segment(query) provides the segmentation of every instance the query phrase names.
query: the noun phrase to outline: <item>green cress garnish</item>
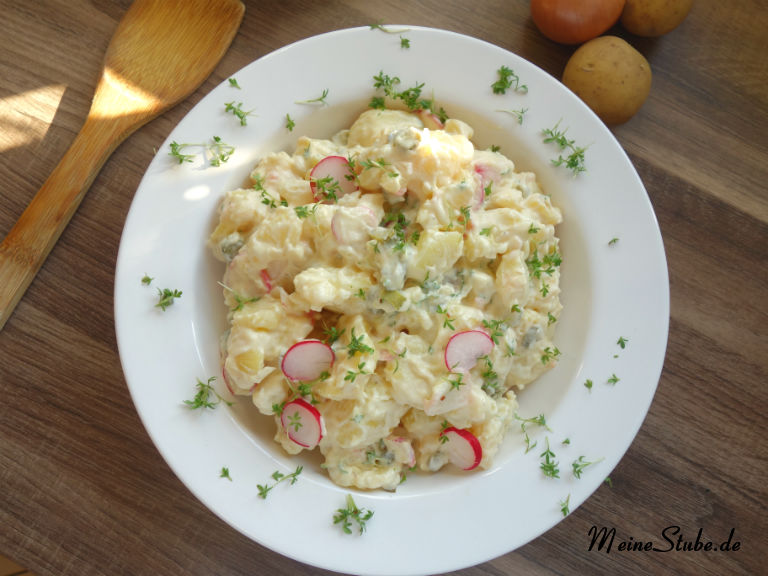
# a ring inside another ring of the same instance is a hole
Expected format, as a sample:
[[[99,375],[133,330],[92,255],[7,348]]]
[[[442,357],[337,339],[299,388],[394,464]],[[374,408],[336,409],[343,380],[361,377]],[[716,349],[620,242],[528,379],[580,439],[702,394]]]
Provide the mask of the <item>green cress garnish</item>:
[[[290,486],[291,485],[295,484],[299,476],[303,470],[303,466],[299,465],[294,472],[286,475],[276,470],[271,476],[275,483],[262,485],[261,484],[257,485],[258,492],[258,496],[263,499],[266,499],[269,492],[280,483],[287,480]]]
[[[247,116],[251,115],[254,111],[247,111],[243,110],[242,106],[242,102],[238,102],[236,105],[234,101],[225,103],[225,111],[231,113],[238,118],[241,126],[247,126]]]
[[[516,92],[527,93],[528,89],[526,85],[520,84],[520,80],[517,74],[513,70],[506,66],[501,66],[497,71],[498,79],[491,85],[493,93],[498,94],[506,94],[507,89],[511,89]]]
[[[155,306],[160,308],[164,311],[170,306],[174,303],[175,299],[182,297],[182,291],[176,289],[172,290],[167,288],[163,289],[162,290],[158,288],[158,301]]]
[[[314,98],[305,100],[301,100],[294,102],[297,104],[314,104],[327,105],[326,99],[330,91],[326,88],[322,92],[321,96]]]
[[[223,402],[228,405],[232,406],[232,403],[225,400],[217,393],[213,387],[213,383],[217,377],[210,377],[207,382],[203,382],[198,378],[196,386],[197,392],[192,400],[185,400],[184,403],[191,409],[196,409],[205,408],[214,409],[219,403]],[[214,398],[211,399],[212,394]]]
[[[346,494],[346,507],[337,509],[333,517],[333,524],[340,524],[344,533],[348,534],[352,534],[352,521],[356,523],[360,535],[366,530],[367,521],[371,519],[374,513],[373,511],[363,508],[358,508],[351,494]]]
[[[566,137],[567,129],[561,131],[559,128],[560,121],[558,121],[553,128],[545,129],[542,131],[544,143],[553,143],[557,145],[560,150],[569,152],[567,156],[559,155],[557,159],[552,159],[551,163],[556,166],[564,166],[576,174],[586,171],[585,163],[585,147],[579,147],[575,145],[575,141]]]

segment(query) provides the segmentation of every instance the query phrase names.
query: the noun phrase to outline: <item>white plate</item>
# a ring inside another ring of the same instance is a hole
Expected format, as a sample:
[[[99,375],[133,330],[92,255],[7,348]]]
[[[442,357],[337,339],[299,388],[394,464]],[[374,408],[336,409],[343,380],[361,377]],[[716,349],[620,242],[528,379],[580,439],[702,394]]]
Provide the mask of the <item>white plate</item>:
[[[567,498],[572,512],[603,482],[633,441],[654,395],[665,353],[669,313],[668,278],[661,236],[645,189],[621,147],[594,114],[556,80],[520,57],[483,41],[444,31],[409,26],[401,35],[362,28],[343,30],[306,39],[263,57],[235,74],[240,90],[224,82],[201,101],[172,132],[147,170],[127,217],[117,263],[115,287],[116,331],[126,380],[140,417],[161,454],[190,491],[218,516],[258,543],[302,562],[340,572],[395,575],[443,573],[480,563],[516,549],[557,524],[563,517],[560,503]],[[557,367],[519,396],[521,417],[545,414],[550,430],[531,426],[528,433],[539,445],[527,453],[520,429],[513,429],[490,471],[413,475],[394,492],[352,492],[358,505],[375,511],[364,535],[345,535],[331,520],[349,492],[330,483],[314,458],[288,458],[272,440],[274,423],[244,402],[211,410],[189,410],[182,402],[194,396],[196,382],[219,374],[218,339],[226,320],[219,281],[224,267],[212,258],[204,242],[216,221],[216,206],[223,192],[241,185],[259,156],[278,149],[291,150],[298,136],[328,137],[351,122],[374,95],[373,76],[382,71],[401,78],[403,88],[419,83],[452,115],[475,126],[477,147],[496,145],[522,169],[534,171],[565,217],[558,230],[563,258],[561,282],[564,308],[555,341],[563,356]],[[174,164],[168,154],[170,142],[205,142],[215,135],[237,148],[228,163],[213,168],[200,154],[193,163]],[[550,162],[559,151],[543,141],[542,130],[558,124],[577,145],[586,146],[586,172],[576,176]],[[529,90],[498,95],[490,89],[502,65],[513,69]],[[299,463],[305,467],[296,484],[281,483],[263,500],[255,486],[268,483],[273,472],[291,473]],[[560,479],[546,478],[538,465],[547,438],[559,464]],[[155,306],[158,288],[180,289],[184,294],[164,312]],[[227,102],[240,102],[250,112],[245,127],[223,109]],[[596,463],[586,468],[580,480],[572,476],[571,463],[581,456]],[[516,110],[527,108],[522,124],[499,109]],[[295,103],[318,97],[327,89],[326,105]],[[286,113],[297,122],[292,133],[285,128]],[[218,477],[222,467],[229,467],[232,482]],[[155,278],[149,287],[140,282],[145,273]],[[410,40],[410,48],[401,48],[400,35]]]

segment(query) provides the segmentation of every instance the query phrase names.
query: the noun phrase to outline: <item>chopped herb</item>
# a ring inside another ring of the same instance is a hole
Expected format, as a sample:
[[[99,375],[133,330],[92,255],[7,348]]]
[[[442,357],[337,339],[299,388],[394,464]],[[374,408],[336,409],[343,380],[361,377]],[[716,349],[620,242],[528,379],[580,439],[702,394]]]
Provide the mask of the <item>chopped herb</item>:
[[[513,116],[517,120],[518,124],[522,125],[523,123],[524,116],[529,109],[524,107],[516,110],[506,109],[501,109],[497,111],[508,114]]]
[[[613,487],[613,483],[611,477],[609,476],[607,476],[604,481],[608,486],[612,488]]]
[[[229,479],[227,480],[232,481],[232,479],[230,475],[230,472],[228,467],[222,467],[220,473],[219,477],[222,478]]]
[[[589,466],[597,463],[601,461],[602,459],[594,461],[586,461],[584,456],[580,456],[578,459],[572,462],[573,476],[579,480],[585,468]]]
[[[541,414],[535,417],[528,418],[524,419],[515,414],[516,419],[521,422],[521,430],[524,436],[524,439],[526,443],[526,448],[525,453],[527,453],[537,445],[537,441],[532,441],[527,431],[527,425],[532,424],[545,428],[546,430],[550,430],[546,422],[544,414]]]
[[[546,364],[551,361],[556,360],[561,354],[560,350],[556,347],[551,348],[546,346],[541,356],[541,360],[542,364]]]
[[[357,371],[348,370],[343,380],[353,383],[356,379],[358,375],[369,374],[365,371],[366,363],[364,362],[360,362],[357,367]]]
[[[453,320],[450,316],[447,310],[440,305],[437,305],[436,310],[438,314],[444,315],[443,328],[447,328],[451,330],[456,330],[453,324]]]
[[[223,402],[228,405],[233,404],[224,400],[216,391],[213,387],[213,383],[217,377],[210,377],[206,382],[202,382],[198,377],[196,386],[197,392],[192,400],[185,400],[184,403],[191,409],[207,408],[214,409],[219,403]],[[214,400],[210,399],[213,394]]]
[[[212,143],[207,146],[207,150],[211,155],[210,164],[213,166],[219,166],[223,163],[227,162],[233,153],[235,149],[234,147],[223,142],[219,136],[213,136]]]
[[[182,291],[178,290],[173,290],[166,288],[162,290],[158,288],[158,293],[159,299],[155,306],[160,308],[164,311],[173,304],[176,298],[180,298],[182,295]]]
[[[295,121],[291,118],[290,114],[286,114],[285,119],[285,126],[288,131],[293,131],[293,130],[295,126]]]
[[[229,85],[234,88],[241,89],[241,88],[237,80],[233,77],[232,77],[228,79]]]
[[[482,236],[490,236],[491,232],[492,232],[493,226],[489,227],[487,227],[480,230],[479,234]]]
[[[314,104],[327,105],[326,99],[328,95],[329,91],[326,87],[322,92],[321,96],[315,98],[304,100],[294,102],[297,104]]]
[[[270,476],[274,480],[274,484],[257,485],[258,491],[258,496],[263,499],[266,499],[269,492],[280,483],[287,480],[289,481],[289,485],[295,484],[299,476],[303,470],[303,466],[299,465],[294,472],[286,475],[277,470]]]
[[[488,149],[492,152],[500,152],[501,148],[500,146],[496,145],[491,145]]]
[[[400,78],[396,76],[392,77],[381,71],[379,74],[374,76],[374,88],[384,92],[384,97],[374,96],[368,106],[375,109],[383,109],[386,105],[386,96],[393,100],[401,100],[410,111],[421,110],[427,110],[437,115],[442,123],[447,119],[447,114],[444,109],[440,108],[436,109],[434,99],[422,99],[422,91],[424,84],[417,84],[410,88],[401,91],[397,90],[401,82]]]
[[[409,28],[397,29],[395,30],[387,28],[386,26],[380,23],[370,24],[370,30],[378,30],[390,34],[400,34],[411,31]]]
[[[561,155],[551,161],[554,166],[564,166],[568,168],[576,175],[587,170],[584,165],[586,148],[576,146],[575,141],[566,137],[567,130],[559,130],[560,121],[558,121],[553,128],[543,130],[543,143],[555,143],[561,150],[570,152],[566,157]]]
[[[340,337],[345,331],[343,328],[340,332],[335,326],[330,328],[324,328],[323,331],[326,337],[326,344],[330,345],[337,341]]]
[[[251,115],[254,111],[244,111],[242,108],[242,101],[236,104],[233,100],[232,102],[225,103],[225,112],[229,112],[239,119],[241,126],[247,126],[247,116]]]
[[[625,349],[628,339],[627,339],[623,337],[619,337],[618,341],[617,339],[617,344],[621,349]]]
[[[341,189],[339,181],[330,176],[327,176],[322,178],[310,179],[316,185],[317,195],[325,200],[336,202],[338,201],[338,197],[341,193]]]
[[[481,389],[487,393],[490,397],[496,397],[500,395],[503,390],[500,389],[498,375],[494,368],[493,364],[488,355],[481,357],[485,364],[481,376],[483,382]]]
[[[463,382],[463,373],[455,373],[454,376],[456,377],[455,380],[449,380],[450,385],[452,390],[459,390],[461,386],[465,384],[465,382]]]
[[[546,449],[540,456],[543,460],[540,465],[540,467],[545,476],[552,478],[559,478],[559,470],[558,463],[555,459],[556,455],[550,449],[548,437],[546,437]]]
[[[590,379],[586,379],[584,383],[584,385],[590,392],[593,386],[593,381]]]
[[[231,310],[233,312],[239,311],[247,304],[255,302],[260,300],[260,296],[256,296],[248,298],[244,297],[225,284],[219,282],[219,285],[230,292],[235,300],[236,304]]]
[[[563,445],[570,445],[570,438],[565,438],[562,442]]]
[[[194,158],[194,154],[183,154],[182,151],[185,147],[192,146],[192,144],[181,144],[173,140],[170,144],[170,150],[169,155],[176,159],[179,164],[186,162],[193,162]]]
[[[563,517],[566,517],[570,512],[569,502],[570,500],[570,493],[565,499],[560,501],[560,507]]]
[[[349,353],[349,357],[353,357],[356,353],[373,353],[374,349],[367,345],[363,341],[363,336],[356,337],[355,334],[354,329],[352,329],[350,342],[347,347]]]
[[[407,37],[400,36],[400,45],[402,49],[409,49],[410,47],[410,41]]]
[[[485,328],[489,331],[489,335],[494,343],[498,346],[500,339],[504,337],[504,320],[491,320],[483,319],[482,323]]]
[[[609,246],[612,246],[618,243],[619,239],[618,237],[613,237],[608,243]]]
[[[519,77],[513,70],[506,66],[501,66],[497,71],[498,78],[491,86],[494,94],[506,94],[507,89],[511,89],[516,92],[526,93],[528,89],[526,85],[521,85]]]
[[[608,378],[607,383],[614,385],[620,381],[620,378],[615,375],[615,373]]]
[[[346,507],[337,510],[333,517],[333,524],[340,524],[344,533],[348,534],[352,534],[352,522],[354,521],[357,526],[359,534],[363,534],[366,529],[366,522],[370,520],[374,513],[372,510],[368,510],[364,508],[359,508],[355,503],[351,494],[347,494],[346,499]]]
[[[532,235],[538,233],[540,230],[540,228],[539,228],[532,222],[529,227],[528,231],[529,232],[527,233]]]
[[[141,283],[148,286],[152,284],[150,283],[155,279],[145,274],[141,280]]]
[[[316,204],[296,206],[295,205],[294,210],[298,218],[303,219],[315,214],[316,210],[317,210],[318,204],[314,203]]]

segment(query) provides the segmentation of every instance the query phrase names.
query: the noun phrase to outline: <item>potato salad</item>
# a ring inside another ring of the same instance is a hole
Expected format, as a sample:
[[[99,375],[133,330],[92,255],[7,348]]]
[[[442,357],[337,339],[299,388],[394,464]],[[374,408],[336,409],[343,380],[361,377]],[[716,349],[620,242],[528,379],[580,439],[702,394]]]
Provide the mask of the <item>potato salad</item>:
[[[214,255],[227,265],[221,282],[228,313],[228,329],[220,339],[224,379],[232,394],[250,396],[259,413],[275,419],[275,441],[289,454],[318,449],[329,478],[339,486],[394,490],[412,470],[431,474],[447,467],[468,470],[489,468],[516,416],[516,393],[555,365],[560,353],[552,339],[561,310],[559,280],[560,257],[555,227],[561,222],[561,212],[541,190],[533,173],[516,172],[514,163],[498,151],[475,149],[472,127],[458,119],[443,119],[422,110],[370,109],[329,140],[299,137],[294,153],[274,152],[257,161],[248,186],[226,193],[220,205],[218,223],[208,241]]]

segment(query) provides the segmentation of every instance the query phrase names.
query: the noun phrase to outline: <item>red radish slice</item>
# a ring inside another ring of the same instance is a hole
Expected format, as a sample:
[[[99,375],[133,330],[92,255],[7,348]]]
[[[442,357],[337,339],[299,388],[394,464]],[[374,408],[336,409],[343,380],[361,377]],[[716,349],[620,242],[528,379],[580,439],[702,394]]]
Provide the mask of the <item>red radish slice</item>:
[[[297,342],[288,349],[284,355],[281,364],[281,369],[286,377],[292,381],[313,381],[320,377],[323,372],[329,371],[335,359],[335,355],[330,346],[319,340],[309,339]]]
[[[420,109],[417,113],[426,128],[433,130],[437,130],[444,129],[445,125],[440,119],[440,117],[436,114],[427,109]]]
[[[271,278],[267,269],[262,269],[260,272],[260,276],[265,288],[267,293],[271,292],[273,286],[272,283]]]
[[[319,443],[323,436],[324,430],[324,423],[321,414],[313,405],[301,398],[297,398],[285,404],[281,414],[281,423],[287,434],[290,439],[297,444],[303,447],[311,449],[315,447]]]
[[[356,191],[358,187],[353,173],[350,168],[348,159],[342,156],[327,156],[318,162],[310,172],[310,186],[315,201],[332,200],[346,194]]]
[[[451,337],[446,345],[444,355],[444,359],[446,366],[450,371],[465,373],[472,369],[476,364],[478,359],[491,353],[494,343],[490,336],[481,330],[467,330],[455,334]]]
[[[444,445],[451,463],[465,470],[471,470],[477,467],[480,463],[482,459],[482,447],[477,437],[469,431],[465,429],[460,429],[453,427],[448,427],[441,432],[441,439],[446,438]]]

